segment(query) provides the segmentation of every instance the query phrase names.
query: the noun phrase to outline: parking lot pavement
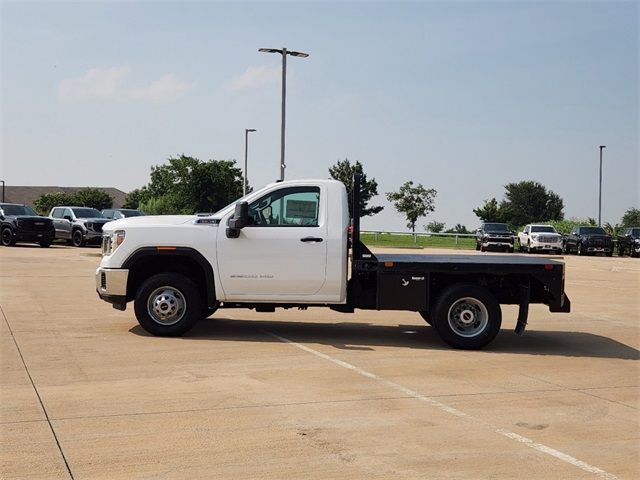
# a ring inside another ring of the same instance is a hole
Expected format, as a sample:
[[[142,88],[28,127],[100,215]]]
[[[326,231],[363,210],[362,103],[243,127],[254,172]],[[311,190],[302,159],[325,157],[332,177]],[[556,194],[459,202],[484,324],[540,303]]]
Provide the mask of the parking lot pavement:
[[[0,416],[1,431],[0,474],[1,478],[125,478],[266,478],[382,478],[639,478],[639,390],[640,260],[627,258],[567,257],[566,290],[572,301],[572,314],[551,314],[544,306],[532,306],[526,336],[514,335],[516,307],[503,308],[503,331],[485,351],[455,351],[447,348],[417,314],[406,312],[359,312],[349,316],[324,309],[292,310],[261,314],[243,310],[221,310],[182,338],[154,338],[137,326],[131,307],[120,313],[96,297],[93,274],[100,257],[96,248],[76,249],[56,246],[49,249],[20,247],[0,249],[0,337],[2,346]]]

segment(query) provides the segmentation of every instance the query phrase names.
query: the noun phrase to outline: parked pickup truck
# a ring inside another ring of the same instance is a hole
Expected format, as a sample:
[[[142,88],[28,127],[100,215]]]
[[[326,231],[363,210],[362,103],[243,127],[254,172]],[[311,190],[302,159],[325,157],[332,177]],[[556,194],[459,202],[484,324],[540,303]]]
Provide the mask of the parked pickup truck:
[[[613,252],[613,242],[611,236],[607,234],[603,228],[594,226],[577,226],[564,238],[563,245],[563,251],[568,254],[574,252],[578,255],[586,255],[600,253],[604,253],[608,256],[612,256]]]
[[[526,250],[529,254],[536,251],[549,251],[553,253],[561,254],[563,246],[562,243],[563,237],[550,225],[526,225],[521,233],[520,231],[518,235],[520,253]]]
[[[637,257],[640,256],[640,227],[632,227],[624,230],[623,234],[617,237],[618,253],[621,256],[628,254],[633,257]]]
[[[96,289],[101,298],[121,310],[132,300],[136,317],[142,327],[152,334],[163,336],[181,335],[218,308],[249,308],[261,312],[272,312],[277,308],[327,307],[340,312],[351,313],[356,309],[418,311],[446,343],[456,348],[477,349],[490,343],[500,330],[502,319],[500,304],[519,304],[516,333],[524,333],[530,303],[545,303],[551,312],[570,312],[570,302],[564,292],[564,263],[557,261],[522,256],[374,254],[360,242],[360,178],[355,176],[353,195],[354,215],[350,220],[346,189],[342,183],[331,180],[290,181],[275,183],[249,194],[211,216],[148,216],[118,220],[104,225],[103,258],[96,274]],[[349,248],[353,257],[349,267]]]

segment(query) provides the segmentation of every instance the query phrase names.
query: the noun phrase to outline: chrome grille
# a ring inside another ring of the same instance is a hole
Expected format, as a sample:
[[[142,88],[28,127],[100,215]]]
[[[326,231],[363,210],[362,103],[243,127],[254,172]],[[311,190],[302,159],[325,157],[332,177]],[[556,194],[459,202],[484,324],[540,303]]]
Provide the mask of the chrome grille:
[[[553,236],[540,236],[538,239],[539,242],[544,243],[556,243],[559,241],[559,237]]]

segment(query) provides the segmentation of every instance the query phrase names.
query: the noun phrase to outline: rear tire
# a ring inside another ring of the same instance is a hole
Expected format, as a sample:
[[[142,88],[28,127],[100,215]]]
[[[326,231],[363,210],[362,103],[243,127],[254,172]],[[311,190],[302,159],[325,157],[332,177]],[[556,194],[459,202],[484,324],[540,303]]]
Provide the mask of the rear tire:
[[[45,240],[41,240],[39,243],[39,244],[42,248],[46,248],[50,247],[51,243],[52,243],[51,239],[47,239]]]
[[[16,238],[11,228],[10,227],[6,227],[4,228],[3,228],[0,234],[1,238],[1,242],[3,246],[14,246],[16,242]]]
[[[180,273],[160,273],[147,279],[138,289],[134,303],[134,311],[139,324],[148,332],[157,336],[180,336],[190,330],[203,316],[204,309],[200,289],[188,278]]]
[[[583,256],[587,254],[586,249],[585,251],[581,243],[578,243],[577,245],[576,252],[578,256]]]
[[[452,347],[460,349],[479,349],[490,343],[496,336],[500,330],[501,324],[501,312],[500,305],[492,294],[484,288],[470,284],[459,284],[451,287],[443,292],[437,301],[434,309],[433,324],[440,337]]]

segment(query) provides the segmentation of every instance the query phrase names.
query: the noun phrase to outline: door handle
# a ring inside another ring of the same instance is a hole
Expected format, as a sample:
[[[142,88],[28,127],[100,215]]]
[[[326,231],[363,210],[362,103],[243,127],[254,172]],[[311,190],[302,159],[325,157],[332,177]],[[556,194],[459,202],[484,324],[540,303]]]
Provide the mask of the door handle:
[[[322,242],[323,240],[322,238],[316,237],[305,237],[300,239],[301,242]]]

